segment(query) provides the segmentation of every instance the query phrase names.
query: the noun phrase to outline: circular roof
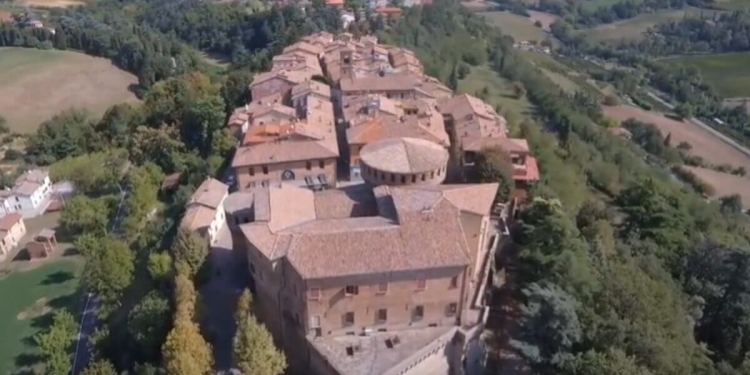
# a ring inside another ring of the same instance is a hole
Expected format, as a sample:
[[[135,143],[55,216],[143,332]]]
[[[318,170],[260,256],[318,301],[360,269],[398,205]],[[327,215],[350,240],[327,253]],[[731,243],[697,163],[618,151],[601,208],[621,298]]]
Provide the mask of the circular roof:
[[[449,155],[448,151],[438,144],[423,139],[411,138],[390,138],[370,143],[364,146],[360,152],[360,157],[363,162],[370,167],[381,171],[402,174],[414,174],[434,171],[447,165]]]

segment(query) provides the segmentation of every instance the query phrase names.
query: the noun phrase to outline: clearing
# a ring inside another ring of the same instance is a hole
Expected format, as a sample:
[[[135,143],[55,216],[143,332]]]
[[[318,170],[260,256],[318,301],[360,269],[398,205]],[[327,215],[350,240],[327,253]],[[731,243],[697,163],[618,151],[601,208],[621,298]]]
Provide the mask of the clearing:
[[[600,25],[590,29],[581,31],[590,41],[628,41],[641,39],[649,28],[653,27],[660,23],[680,20],[686,17],[696,17],[702,14],[708,16],[720,12],[689,7],[688,8],[677,10],[667,10],[646,14],[641,14],[633,18],[612,23]]]
[[[16,2],[16,3],[26,7],[55,8],[64,8],[87,5],[85,1],[77,0],[20,0]]]
[[[78,280],[82,269],[81,261],[63,260],[36,269],[24,272],[15,272],[0,280],[0,295],[3,299],[0,308],[0,374],[37,373],[41,359],[32,337],[50,325],[53,312],[58,309],[68,307],[74,312],[78,312],[79,302],[76,292],[79,284]]]
[[[711,185],[715,188],[715,194],[710,198],[715,198],[737,194],[741,196],[744,209],[750,209],[750,178],[746,177],[738,176],[705,168],[684,166],[691,171],[701,180]]]
[[[716,165],[726,164],[736,167],[741,166],[750,171],[750,158],[746,155],[702,128],[688,121],[680,122],[667,117],[662,113],[644,110],[633,106],[620,105],[618,106],[605,106],[601,108],[605,115],[619,121],[623,121],[632,118],[647,123],[655,124],[664,136],[671,133],[672,144],[676,145],[682,142],[688,142],[692,147],[690,153],[701,157],[707,162]]]
[[[538,21],[542,24],[542,30],[549,32],[551,24],[558,20],[559,17],[553,14],[549,13],[531,10],[527,10],[528,14],[529,13],[532,24]]]
[[[31,133],[35,131],[40,123],[50,118],[54,115],[73,106],[90,110],[93,116],[100,116],[112,105],[123,102],[133,102],[138,100],[128,87],[139,83],[135,76],[116,67],[107,59],[92,57],[78,52],[9,47],[0,49],[0,92],[0,115],[6,118],[12,132]]]
[[[718,54],[704,55],[682,56],[672,57],[662,60],[664,63],[678,65],[694,66],[699,69],[704,81],[712,85],[718,94],[725,98],[750,96],[750,53],[731,53],[727,54]]]
[[[489,68],[483,66],[481,67],[472,67],[470,72],[463,80],[459,81],[458,90],[460,92],[480,97],[483,90],[487,88],[486,101],[495,107],[501,107],[499,113],[507,118],[511,124],[514,116],[518,121],[523,117],[528,117],[533,110],[533,106],[525,96],[519,99],[516,99],[513,89],[512,83],[505,79]]]
[[[492,11],[494,12],[485,12],[479,13],[486,18],[491,25],[500,28],[504,34],[511,36],[516,42],[525,41],[536,41],[540,42],[549,39],[553,39],[553,37],[539,27],[534,25],[535,20],[531,18],[526,17],[508,12]],[[545,24],[540,20],[543,25]]]

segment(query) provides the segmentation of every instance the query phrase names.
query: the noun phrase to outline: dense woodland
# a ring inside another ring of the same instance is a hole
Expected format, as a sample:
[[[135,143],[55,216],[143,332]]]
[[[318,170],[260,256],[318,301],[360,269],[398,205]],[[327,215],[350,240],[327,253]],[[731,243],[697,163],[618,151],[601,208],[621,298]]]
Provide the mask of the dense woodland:
[[[604,120],[595,102],[584,96],[568,96],[511,48],[513,41],[451,0],[436,0],[434,5],[411,8],[392,26],[375,19],[357,26],[356,31],[377,31],[384,42],[415,49],[429,73],[449,82],[459,67],[490,66],[499,74],[523,88],[536,113],[510,126],[530,142],[544,178],[533,190],[513,235],[520,249],[518,295],[522,305],[521,331],[510,343],[539,374],[598,375],[602,374],[655,375],[750,375],[750,222],[745,215],[723,203],[707,203],[691,188],[676,183],[666,171],[648,164],[640,147],[615,137],[599,124]],[[60,222],[64,232],[77,237],[76,244],[87,261],[82,286],[102,297],[104,325],[95,333],[95,359],[86,374],[206,374],[215,362],[203,328],[203,307],[197,291],[211,272],[205,260],[207,249],[195,237],[174,227],[186,199],[206,175],[218,175],[234,145],[223,127],[229,109],[241,101],[252,72],[266,65],[270,54],[309,31],[340,27],[318,3],[307,10],[321,17],[303,17],[298,10],[283,8],[252,14],[241,13],[237,5],[190,2],[174,4],[134,4],[136,11],[124,12],[122,4],[104,3],[87,9],[72,9],[52,16],[61,31],[53,37],[43,30],[29,31],[6,26],[0,32],[2,44],[77,49],[108,58],[141,76],[143,105],[115,105],[100,119],[92,120],[79,110],[66,111],[44,123],[28,141],[27,162],[50,166],[54,177],[72,179],[85,194],[70,202]],[[252,317],[251,296],[244,295],[236,318],[240,328],[235,338],[233,363],[247,374],[281,374],[285,358],[269,344],[268,332]],[[61,312],[50,329],[37,338],[50,374],[67,374],[72,340],[70,314]],[[686,85],[700,94],[701,81],[680,82],[691,73],[655,71],[642,79],[661,83],[662,89]],[[229,72],[208,74],[198,57],[198,49],[228,56],[234,64]],[[181,186],[170,196],[156,195],[162,176],[181,171]],[[645,129],[641,138],[653,153],[665,152]],[[124,219],[116,220],[119,205],[126,206]],[[569,51],[599,48],[570,44]],[[625,52],[612,49],[599,52],[614,56]]]

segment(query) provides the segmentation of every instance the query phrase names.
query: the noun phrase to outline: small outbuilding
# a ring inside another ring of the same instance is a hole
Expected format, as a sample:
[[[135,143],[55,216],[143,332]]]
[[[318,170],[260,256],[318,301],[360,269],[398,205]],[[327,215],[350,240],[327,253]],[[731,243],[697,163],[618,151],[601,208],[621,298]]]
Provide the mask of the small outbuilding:
[[[48,257],[54,251],[57,246],[56,234],[54,230],[50,229],[43,229],[25,246],[31,260]]]

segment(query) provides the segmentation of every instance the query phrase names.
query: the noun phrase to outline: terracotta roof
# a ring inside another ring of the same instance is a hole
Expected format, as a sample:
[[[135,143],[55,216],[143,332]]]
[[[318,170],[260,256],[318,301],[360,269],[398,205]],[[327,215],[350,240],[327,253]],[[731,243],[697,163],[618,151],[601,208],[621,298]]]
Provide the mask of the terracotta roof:
[[[20,176],[16,179],[16,183],[23,181],[35,182],[38,183],[43,184],[45,179],[50,175],[46,170],[38,169],[33,169],[27,171]]]
[[[315,45],[324,46],[330,43],[334,40],[334,35],[326,31],[322,31],[317,33],[306,36],[301,38],[301,40],[309,43]]]
[[[0,220],[0,231],[5,232],[9,231],[18,223],[22,220],[22,215],[16,212],[12,212],[3,216]]]
[[[405,137],[422,139],[440,144],[445,147],[449,147],[449,138],[442,125],[442,117],[439,124],[430,123],[429,119],[421,119],[417,116],[402,116],[400,119],[395,117],[375,118],[370,119],[351,127],[346,130],[348,144],[367,144],[384,139]]]
[[[538,181],[540,178],[540,173],[537,162],[536,158],[528,156],[525,160],[525,168],[518,168],[514,169],[514,174],[513,176],[514,180],[529,181]]]
[[[401,117],[404,113],[401,107],[393,100],[388,98],[383,95],[375,94],[364,94],[360,95],[350,96],[343,98],[343,105],[342,109],[344,120],[348,122],[353,122],[358,117],[369,119],[378,116],[384,116]]]
[[[34,194],[42,185],[42,184],[38,182],[25,181],[21,181],[16,183],[16,184],[13,188],[13,192],[18,195],[26,196],[30,196]]]
[[[331,90],[329,85],[319,82],[311,80],[311,81],[306,82],[296,85],[292,88],[291,95],[293,98],[300,95],[304,95],[310,93],[315,93],[322,96],[329,98],[331,97]]]
[[[377,14],[398,14],[402,13],[402,12],[401,8],[395,7],[379,7],[381,8],[377,8],[373,11]]]
[[[470,212],[485,215],[490,211],[497,188],[496,184],[436,187],[381,187],[373,189],[371,195],[362,189],[371,189],[365,185],[353,191],[335,191],[315,192],[295,187],[264,188],[273,198],[267,206],[273,224],[256,218],[256,222],[241,225],[242,231],[249,242],[269,259],[286,258],[291,266],[305,279],[310,279],[411,270],[423,270],[437,268],[462,267],[470,263],[470,253],[460,212]]]
[[[225,184],[213,178],[208,177],[198,187],[187,204],[188,206],[193,205],[200,205],[214,210],[218,208],[227,194],[229,187]]]
[[[160,188],[161,190],[170,189],[177,187],[179,184],[182,174],[181,172],[177,172],[166,176],[164,178]]]
[[[16,179],[14,186],[11,190],[16,194],[26,196],[32,196],[44,183],[44,181],[49,175],[47,171],[39,169],[34,169],[25,172]]]
[[[215,216],[216,212],[214,209],[199,205],[192,205],[187,208],[181,222],[181,227],[192,231],[201,230],[209,227]]]
[[[255,144],[250,146],[244,146],[237,149],[232,162],[233,167],[280,163],[292,161],[323,159],[338,157],[339,153],[334,128],[324,129],[297,121],[294,125],[294,131],[287,134],[280,134],[274,141]]]
[[[403,174],[423,173],[433,171],[446,166],[448,161],[448,151],[437,143],[415,138],[391,138],[367,144],[360,152],[360,158],[364,164],[380,171]]]
[[[490,105],[477,98],[467,94],[463,94],[452,98],[448,98],[439,100],[438,104],[442,113],[449,114],[453,116],[456,132],[459,137],[498,137],[505,136],[507,132],[506,120],[502,116],[498,115]]]
[[[262,73],[255,76],[249,87],[252,87],[272,79],[279,78],[294,84],[298,84],[306,81],[310,79],[314,73],[309,71],[303,70],[295,70],[284,69]]]
[[[301,41],[286,47],[282,50],[284,54],[296,52],[301,52],[317,56],[323,52],[323,50],[320,46],[311,44],[304,41]]]
[[[499,137],[490,138],[472,137],[464,137],[462,140],[462,147],[464,151],[471,151],[478,152],[485,148],[498,147],[510,154],[528,154],[530,150],[529,149],[528,142],[524,139],[519,139]]]
[[[372,92],[395,91],[405,91],[415,89],[420,83],[418,77],[410,74],[392,74],[381,77],[377,76],[351,78],[342,78],[340,82],[340,87],[342,92]]]

